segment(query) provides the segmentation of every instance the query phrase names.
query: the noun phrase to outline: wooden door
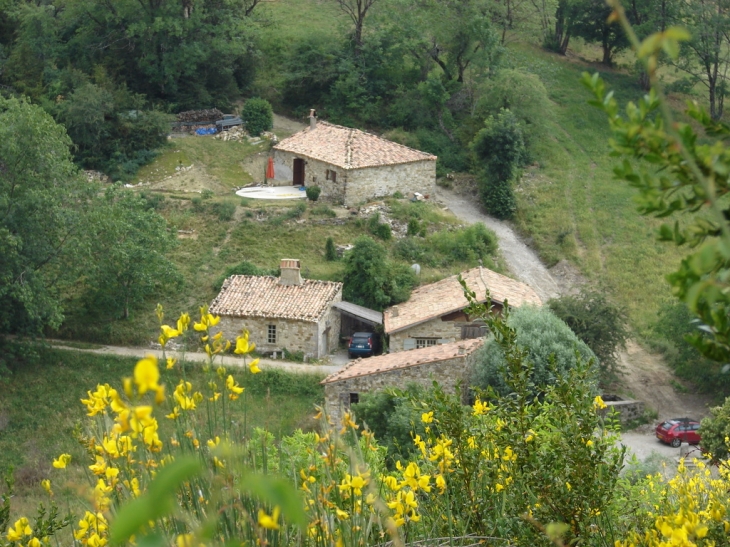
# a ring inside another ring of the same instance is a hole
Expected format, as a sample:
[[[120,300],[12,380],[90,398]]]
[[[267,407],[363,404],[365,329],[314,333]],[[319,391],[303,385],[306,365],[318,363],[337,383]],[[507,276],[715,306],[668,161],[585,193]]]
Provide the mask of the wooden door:
[[[293,185],[300,186],[304,184],[305,174],[305,169],[304,160],[297,158],[293,159]]]

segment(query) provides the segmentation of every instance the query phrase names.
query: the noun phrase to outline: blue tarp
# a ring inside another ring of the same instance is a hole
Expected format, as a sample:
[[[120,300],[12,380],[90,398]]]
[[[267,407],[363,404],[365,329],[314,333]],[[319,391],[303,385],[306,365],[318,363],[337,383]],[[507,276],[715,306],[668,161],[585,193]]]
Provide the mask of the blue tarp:
[[[196,135],[213,135],[217,133],[217,129],[215,128],[200,128],[195,131]]]

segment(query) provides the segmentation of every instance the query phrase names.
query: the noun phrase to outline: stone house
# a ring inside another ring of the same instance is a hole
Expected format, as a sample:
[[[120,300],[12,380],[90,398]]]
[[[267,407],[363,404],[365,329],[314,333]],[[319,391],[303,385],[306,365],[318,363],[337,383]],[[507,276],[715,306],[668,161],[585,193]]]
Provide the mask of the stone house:
[[[456,275],[437,282],[422,286],[414,289],[408,301],[386,309],[383,315],[384,331],[389,337],[389,351],[395,352],[453,342],[457,340],[474,338],[484,336],[485,328],[481,322],[475,321],[462,310],[469,305]],[[525,284],[480,266],[460,273],[470,290],[474,291],[482,303],[488,288],[494,309],[500,312],[506,301],[512,307],[518,307],[525,304],[542,305],[541,299],[533,289]]]
[[[228,278],[224,283],[219,294],[210,305],[210,313],[221,316],[219,326],[226,338],[232,340],[244,329],[249,330],[251,339],[262,353],[280,352],[285,349],[291,352],[301,351],[310,358],[319,358],[337,349],[340,329],[340,312],[332,306],[342,300],[342,283],[316,280],[302,279],[300,272],[300,260],[282,259],[280,277],[266,276],[235,275]]]
[[[469,339],[436,346],[432,346],[396,353],[386,354],[365,359],[357,359],[346,367],[324,379],[321,383],[325,389],[325,403],[328,414],[335,419],[340,419],[342,408],[349,408],[349,404],[358,403],[360,394],[391,388],[405,389],[409,383],[430,387],[435,379],[447,393],[454,393],[457,386],[461,388],[462,395],[466,396],[465,382],[466,376],[476,357],[476,351],[483,345],[483,339]]]
[[[350,206],[378,197],[391,195],[398,191],[407,196],[416,192],[425,195],[434,195],[436,174],[436,156],[419,151],[360,130],[317,121],[312,112],[310,127],[282,140],[273,148],[275,185],[317,185],[322,189],[321,197]]]

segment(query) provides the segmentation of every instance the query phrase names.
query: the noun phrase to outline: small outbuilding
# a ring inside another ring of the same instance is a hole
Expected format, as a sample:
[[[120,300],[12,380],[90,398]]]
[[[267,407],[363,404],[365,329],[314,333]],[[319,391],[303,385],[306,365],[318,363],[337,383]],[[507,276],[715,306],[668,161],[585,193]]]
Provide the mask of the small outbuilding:
[[[226,338],[233,339],[244,329],[249,330],[251,339],[261,353],[281,352],[285,349],[291,352],[301,351],[310,358],[319,358],[337,349],[340,329],[340,313],[332,306],[342,300],[342,283],[318,280],[302,279],[300,271],[300,260],[284,258],[281,262],[281,277],[265,276],[237,275],[229,277],[224,283],[219,294],[210,306],[210,312],[221,317],[219,326]]]
[[[482,337],[486,332],[484,324],[469,315],[463,310],[469,305],[456,275],[414,289],[408,301],[386,309],[383,314],[384,331],[389,337],[389,350],[394,352],[439,345],[461,340]],[[469,289],[475,292],[480,302],[484,302],[488,288],[494,309],[499,312],[507,301],[511,308],[529,304],[539,306],[543,304],[540,298],[532,288],[525,284],[480,266],[461,273]]]
[[[454,393],[457,387],[461,388],[462,395],[466,395],[465,382],[466,376],[476,357],[476,351],[483,345],[483,339],[470,339],[451,343],[378,356],[354,361],[343,369],[327,377],[321,382],[325,389],[325,403],[328,414],[335,419],[340,419],[342,408],[347,409],[352,404],[359,402],[361,394],[392,388],[404,389],[410,384],[417,384],[429,388],[435,379],[447,393]]]
[[[313,110],[310,116],[310,127],[282,140],[273,148],[274,160],[274,178],[272,182],[277,185],[320,186],[322,197],[350,206],[378,197],[391,195],[397,192],[407,195],[418,193],[425,195],[433,195],[435,188],[437,157],[360,130],[318,121]]]

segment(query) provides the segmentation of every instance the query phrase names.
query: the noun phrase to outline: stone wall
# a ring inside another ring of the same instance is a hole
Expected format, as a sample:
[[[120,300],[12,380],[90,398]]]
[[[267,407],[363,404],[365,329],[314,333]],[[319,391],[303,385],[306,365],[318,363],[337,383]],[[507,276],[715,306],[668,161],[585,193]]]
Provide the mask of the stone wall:
[[[333,419],[338,420],[341,416],[341,409],[349,406],[350,394],[360,394],[378,391],[388,388],[406,388],[408,384],[416,384],[426,387],[430,387],[435,379],[447,393],[454,393],[457,386],[462,387],[462,395],[466,397],[466,391],[463,387],[463,380],[473,362],[476,352],[470,354],[441,361],[411,366],[343,380],[325,384],[325,394],[326,406],[328,413]]]
[[[465,324],[464,322],[444,321],[440,318],[436,318],[390,335],[388,348],[391,353],[415,348],[415,338],[438,338],[440,343],[454,342],[461,339],[461,327]]]
[[[351,170],[347,179],[347,185],[345,193],[345,205],[350,206],[365,202],[373,198],[393,195],[397,190],[406,196],[415,192],[433,197],[435,192],[436,160],[424,160],[405,164],[389,165]]]
[[[222,316],[219,326],[224,333],[224,337],[232,341],[239,335],[244,328],[250,331],[250,340],[256,343],[258,351],[267,353],[286,349],[291,352],[302,351],[309,357],[319,357],[319,327],[318,323],[283,319],[274,319],[253,317],[245,318]],[[277,333],[277,342],[273,344],[268,344],[268,325],[276,325]]]
[[[322,190],[321,197],[337,203],[344,203],[347,173],[344,169],[327,163],[297,155],[290,152],[275,150],[274,154],[275,180],[272,182],[276,185],[291,185],[293,180],[293,159],[298,158],[303,159],[305,163],[304,181],[306,186],[319,186]],[[336,172],[336,182],[327,179],[327,170]]]
[[[618,412],[620,421],[623,426],[632,422],[638,422],[644,419],[645,404],[641,401],[633,400],[622,400],[620,401],[606,401],[607,408],[601,412],[604,416],[613,411]]]
[[[330,311],[318,325],[318,356],[321,357],[329,354],[333,352],[338,348],[341,325],[341,315],[339,311],[330,307]],[[333,302],[341,301],[341,291],[340,291]]]
[[[436,160],[427,160],[409,163],[348,170],[320,161],[279,150],[274,150],[275,179],[270,183],[282,186],[291,185],[293,178],[293,162],[295,158],[303,159],[305,163],[304,181],[307,186],[318,185],[322,190],[321,197],[341,204],[350,206],[365,202],[373,198],[393,195],[397,190],[406,196],[414,192],[434,196]],[[327,171],[336,173],[336,182],[328,180]]]

